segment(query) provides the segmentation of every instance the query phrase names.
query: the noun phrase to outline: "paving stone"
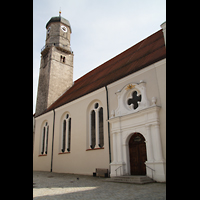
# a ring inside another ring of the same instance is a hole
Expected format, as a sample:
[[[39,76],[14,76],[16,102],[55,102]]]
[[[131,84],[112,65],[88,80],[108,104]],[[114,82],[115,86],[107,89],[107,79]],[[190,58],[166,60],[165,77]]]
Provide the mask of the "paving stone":
[[[142,199],[147,200],[166,200],[166,183],[152,183],[141,185],[132,184],[126,183],[119,183],[109,182],[105,181],[105,178],[101,178],[90,176],[79,175],[73,174],[53,173],[49,172],[43,172],[33,171],[33,180],[34,184],[33,191],[33,200],[54,200],[79,199],[86,200],[91,199],[95,200],[106,199],[110,200],[113,199],[117,200],[120,199],[133,200],[137,200]],[[79,178],[79,180],[76,179]]]

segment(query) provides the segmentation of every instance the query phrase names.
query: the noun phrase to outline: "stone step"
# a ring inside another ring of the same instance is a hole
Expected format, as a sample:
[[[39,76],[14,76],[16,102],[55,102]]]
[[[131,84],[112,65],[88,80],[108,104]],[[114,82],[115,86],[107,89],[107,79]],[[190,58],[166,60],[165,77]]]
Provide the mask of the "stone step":
[[[150,178],[146,176],[116,176],[118,177],[113,177],[106,180],[112,182],[124,183],[128,183],[143,184],[156,182]]]

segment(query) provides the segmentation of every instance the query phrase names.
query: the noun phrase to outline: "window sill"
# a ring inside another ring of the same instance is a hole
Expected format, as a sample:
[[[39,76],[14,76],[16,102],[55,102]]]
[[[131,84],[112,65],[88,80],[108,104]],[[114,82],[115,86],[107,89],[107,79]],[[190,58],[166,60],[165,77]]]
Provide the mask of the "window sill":
[[[102,148],[98,148],[90,149],[86,149],[86,151],[98,150],[103,149],[105,148],[103,146]]]
[[[58,155],[67,154],[71,153],[69,152],[60,152],[62,153],[58,153]]]
[[[42,154],[38,155],[38,157],[43,156],[47,156],[47,154]]]

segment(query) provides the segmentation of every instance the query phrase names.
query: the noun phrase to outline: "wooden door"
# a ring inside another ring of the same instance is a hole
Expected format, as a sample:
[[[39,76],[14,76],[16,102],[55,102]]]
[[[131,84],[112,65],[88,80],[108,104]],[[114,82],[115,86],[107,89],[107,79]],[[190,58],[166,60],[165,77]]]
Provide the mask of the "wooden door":
[[[146,151],[146,145],[144,141],[145,141],[144,137],[139,133],[134,133],[132,137],[130,138],[129,143],[129,149],[130,161],[131,175],[146,175],[146,165],[143,163],[147,160]]]

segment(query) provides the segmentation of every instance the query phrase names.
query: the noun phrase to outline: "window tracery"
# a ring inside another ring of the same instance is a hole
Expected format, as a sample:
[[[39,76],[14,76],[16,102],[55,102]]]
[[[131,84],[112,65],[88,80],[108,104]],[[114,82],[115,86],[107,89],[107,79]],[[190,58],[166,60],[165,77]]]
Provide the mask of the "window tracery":
[[[62,153],[66,152],[70,152],[71,140],[71,118],[69,114],[66,114],[65,117],[62,122],[62,132],[61,147],[61,151]]]
[[[46,155],[47,154],[48,144],[48,137],[49,127],[48,122],[46,122],[42,129],[42,140],[41,151],[41,155]]]
[[[94,103],[91,111],[90,112],[90,126],[89,141],[90,145],[89,145],[91,149],[99,148],[103,148],[104,144],[104,140],[103,121],[103,107],[101,107],[99,103]]]
[[[111,118],[124,115],[130,114],[138,111],[142,109],[146,108],[150,106],[150,103],[148,99],[147,100],[146,89],[146,83],[142,80],[138,83],[130,83],[126,85],[120,90],[117,91],[116,94],[118,98],[118,106],[116,110],[111,112]]]
[[[129,98],[127,102],[129,106],[130,104],[133,108],[134,109],[138,108],[139,102],[141,102],[141,95],[137,96],[137,91],[134,91],[132,94],[132,98]]]

